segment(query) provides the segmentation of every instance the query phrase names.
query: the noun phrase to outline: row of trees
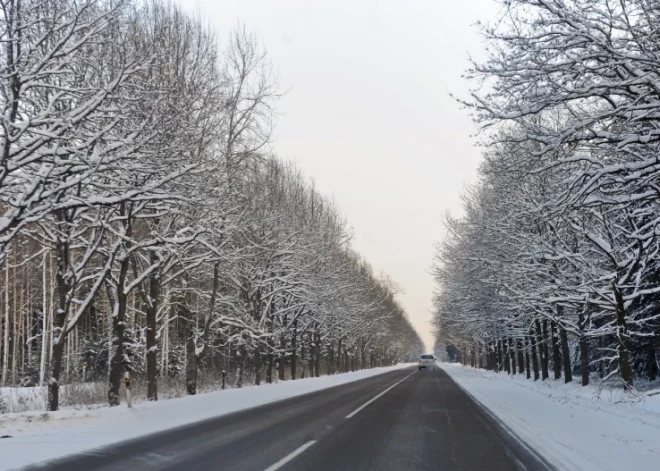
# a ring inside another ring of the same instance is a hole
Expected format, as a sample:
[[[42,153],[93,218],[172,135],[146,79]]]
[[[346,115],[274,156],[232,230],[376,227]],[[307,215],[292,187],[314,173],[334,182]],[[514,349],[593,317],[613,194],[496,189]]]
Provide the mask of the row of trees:
[[[275,367],[280,378],[320,374],[323,365],[328,373],[391,363],[420,352],[421,343],[395,299],[392,284],[378,275],[350,248],[350,233],[338,210],[293,168],[268,155],[278,83],[257,40],[239,27],[224,48],[219,50],[213,30],[169,2],[130,0],[11,0],[0,3],[0,28],[3,38],[0,60],[0,104],[2,111],[0,138],[0,369],[2,386],[48,385],[48,409],[57,410],[61,383],[85,380],[108,381],[108,402],[119,405],[121,381],[126,370],[146,379],[148,399],[158,399],[158,377],[167,374],[185,381],[188,394],[196,394],[198,372],[230,367],[239,387],[248,371],[258,383],[272,380]]]
[[[571,381],[573,372],[580,372],[583,386],[589,383],[590,374],[598,372],[603,379],[616,378],[629,390],[639,377],[657,378],[660,325],[659,312],[660,152],[660,18],[656,2],[646,0],[509,0],[502,2],[500,22],[482,29],[489,48],[489,59],[472,67],[467,76],[480,86],[463,102],[480,124],[486,145],[478,183],[464,195],[464,217],[447,219],[448,238],[438,246],[434,271],[437,284],[435,321],[440,340],[475,365],[518,371],[546,379],[552,367],[555,377]]]

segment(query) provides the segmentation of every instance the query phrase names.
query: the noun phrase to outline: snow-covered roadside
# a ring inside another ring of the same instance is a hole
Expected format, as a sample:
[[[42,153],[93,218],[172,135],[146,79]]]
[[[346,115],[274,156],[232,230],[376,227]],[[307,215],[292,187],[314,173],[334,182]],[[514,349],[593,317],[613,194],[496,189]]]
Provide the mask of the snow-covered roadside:
[[[125,406],[87,410],[63,410],[55,412],[30,412],[0,415],[0,436],[10,435],[10,438],[0,439],[0,470],[11,469],[55,458],[170,428],[304,394],[366,378],[409,366],[402,364],[391,367],[379,368],[349,373],[283,382],[276,384],[246,387],[163,401],[140,403],[130,410]]]
[[[660,394],[642,400],[619,403],[620,392],[603,392],[598,398],[596,388],[583,388],[578,384],[566,384],[558,381],[535,382],[525,379],[520,375],[510,378],[506,375],[472,369],[456,364],[441,363],[441,367],[463,388],[534,449],[563,471],[619,471],[627,469],[638,471],[655,471],[660,469]]]

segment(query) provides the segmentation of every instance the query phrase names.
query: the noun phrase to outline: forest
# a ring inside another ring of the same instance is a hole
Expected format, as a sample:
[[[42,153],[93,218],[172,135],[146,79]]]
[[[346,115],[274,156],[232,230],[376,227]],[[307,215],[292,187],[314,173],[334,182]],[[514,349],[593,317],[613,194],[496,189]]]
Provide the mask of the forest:
[[[351,246],[351,229],[338,207],[293,165],[273,155],[273,135],[280,93],[277,75],[258,38],[241,25],[221,36],[198,15],[186,14],[179,5],[163,0],[9,0],[0,2],[0,108],[0,387],[42,387],[48,411],[77,404],[68,392],[85,384],[111,406],[123,401],[125,376],[132,378],[134,395],[156,401],[166,388],[177,387],[191,395],[217,387],[233,387],[389,365],[416,357],[424,347],[396,298],[398,286],[385,275],[377,273]]]
[[[477,123],[483,157],[477,181],[465,191],[461,217],[447,216],[445,240],[437,246],[433,269],[435,279],[434,322],[438,332],[438,344],[466,364],[544,380],[550,377],[570,382],[576,374],[586,386],[592,378],[630,391],[657,378],[660,341],[660,246],[660,10],[655,0],[501,0],[497,19],[479,27],[489,53],[483,61],[475,61],[465,75],[473,87],[468,97],[457,98]]]

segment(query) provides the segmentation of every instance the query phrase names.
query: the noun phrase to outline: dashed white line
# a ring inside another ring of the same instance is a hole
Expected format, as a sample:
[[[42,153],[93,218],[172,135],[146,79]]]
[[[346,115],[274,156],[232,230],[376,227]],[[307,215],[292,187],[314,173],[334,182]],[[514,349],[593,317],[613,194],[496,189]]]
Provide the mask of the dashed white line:
[[[275,471],[279,469],[287,463],[292,460],[314,444],[316,443],[316,440],[313,440],[306,443],[288,455],[283,458],[272,465],[265,469],[265,471]]]
[[[344,418],[349,419],[359,413],[363,409],[375,401],[379,398],[414,374],[417,371],[415,371],[404,378],[388,388],[355,410],[349,414]]]
[[[317,440],[313,440],[306,443],[275,463],[264,470],[265,471],[276,471],[302,453],[317,442]],[[355,410],[346,416],[346,419],[349,419],[373,402],[404,381],[415,373],[414,372],[394,384]]]

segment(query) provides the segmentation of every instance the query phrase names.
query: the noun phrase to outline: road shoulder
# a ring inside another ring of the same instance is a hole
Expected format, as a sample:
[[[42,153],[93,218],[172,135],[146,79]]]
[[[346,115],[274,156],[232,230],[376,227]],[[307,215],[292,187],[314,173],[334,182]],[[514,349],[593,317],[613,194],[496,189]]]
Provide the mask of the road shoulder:
[[[641,471],[656,471],[660,460],[660,414],[653,400],[635,399],[628,393],[629,401],[619,403],[614,390],[612,400],[606,392],[599,396],[597,386],[583,387],[577,382],[566,384],[562,381],[534,381],[526,379],[524,375],[508,376],[504,373],[494,373],[453,364],[440,364],[452,379],[512,434],[523,439],[527,446],[553,464],[558,469],[574,471],[619,471],[623,469],[633,469]]]

